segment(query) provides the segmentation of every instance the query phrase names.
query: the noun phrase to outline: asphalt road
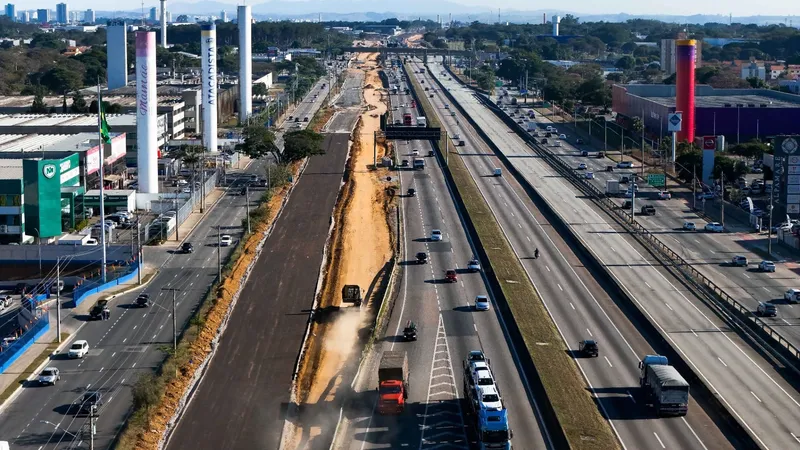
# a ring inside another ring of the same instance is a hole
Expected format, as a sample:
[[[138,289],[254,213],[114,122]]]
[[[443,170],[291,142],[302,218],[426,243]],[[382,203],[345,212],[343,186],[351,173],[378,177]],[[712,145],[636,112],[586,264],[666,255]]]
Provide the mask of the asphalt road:
[[[163,259],[160,271],[145,289],[155,301],[149,309],[138,309],[131,306],[138,292],[121,296],[111,302],[111,320],[91,322],[86,316],[76,316],[77,320],[86,322],[74,336],[74,340],[88,340],[90,347],[89,355],[79,360],[67,360],[63,354],[53,358],[51,366],[61,369],[62,380],[52,387],[40,387],[33,383],[25,386],[18,397],[3,410],[4,420],[0,421],[0,434],[16,449],[61,449],[82,439],[69,435],[77,433],[87,422],[87,416],[75,416],[68,407],[88,390],[98,390],[103,393],[105,405],[99,411],[95,449],[109,448],[128,416],[131,402],[131,388],[140,374],[155,369],[164,356],[162,349],[172,344],[172,297],[162,288],[177,288],[176,312],[179,326],[184,323],[197,306],[217,272],[216,226],[221,226],[224,233],[231,234],[235,239],[241,236],[240,222],[245,210],[244,197],[226,195],[192,233],[189,238],[196,246],[193,254],[168,254],[165,249],[147,248],[145,258],[152,264]],[[220,248],[224,261],[231,248]],[[249,168],[254,172],[259,164],[254,164]],[[85,439],[83,445],[89,447]]]
[[[52,387],[40,387],[35,383],[27,384],[13,402],[5,404],[2,412],[5,419],[0,422],[0,435],[16,449],[30,448],[38,450],[88,447],[88,442],[80,432],[88,423],[88,417],[75,415],[69,405],[80,399],[87,390],[98,390],[103,393],[104,405],[100,408],[94,445],[96,449],[110,448],[122,428],[131,408],[131,388],[140,374],[154,370],[164,358],[163,349],[170,347],[172,340],[172,295],[162,289],[177,288],[175,309],[178,326],[182,327],[197,307],[217,273],[217,251],[225,262],[233,247],[217,248],[218,226],[222,234],[229,234],[236,240],[242,236],[241,220],[246,212],[245,197],[227,193],[186,239],[194,243],[195,251],[190,255],[177,254],[159,247],[144,247],[145,262],[161,269],[142,292],[149,292],[154,305],[144,311],[131,306],[140,291],[118,297],[111,302],[111,320],[91,323],[86,316],[63,311],[63,319],[85,322],[73,336],[72,340],[88,340],[90,353],[81,360],[70,360],[61,355],[54,357],[50,365],[60,369],[62,380]],[[228,169],[228,179],[233,184],[252,173],[262,175],[265,170],[264,161],[255,161],[244,171]],[[301,113],[314,111],[318,103],[301,103],[298,107]]]
[[[425,171],[400,170],[404,231],[403,244],[406,257],[402,264],[400,292],[393,310],[386,336],[356,382],[356,390],[363,396],[356,409],[347,413],[349,426],[343,428],[337,448],[365,449],[372,448],[438,448],[468,448],[475,443],[475,436],[470,427],[464,425],[461,363],[469,351],[481,349],[491,358],[493,371],[509,412],[509,420],[514,433],[513,441],[522,448],[550,448],[539,426],[535,405],[506,340],[500,318],[494,311],[474,312],[474,296],[489,293],[481,273],[469,273],[464,270],[473,252],[436,158],[426,157]],[[385,350],[403,350],[409,353],[410,376],[409,409],[399,417],[382,416],[375,411],[377,371],[374,365]],[[411,158],[414,150],[425,156],[432,147],[427,141],[396,141],[396,150],[401,158]],[[404,342],[401,331],[409,320],[418,325],[418,341]],[[456,269],[460,280],[455,284],[443,282],[446,269]],[[421,251],[429,254],[429,264],[416,265],[414,254]],[[432,242],[428,239],[433,229],[441,229],[445,238],[440,242]],[[391,95],[392,104],[410,104],[411,96]],[[402,119],[403,107],[392,113],[394,119]],[[410,187],[416,190],[414,198],[405,194]]]
[[[336,108],[335,114],[327,125],[325,131],[333,133],[349,133],[353,130],[361,112],[360,108],[362,101],[363,91],[361,86],[363,82],[364,76],[363,71],[352,71],[349,76],[345,78],[341,91],[334,104]]]
[[[572,186],[539,160],[518,136],[510,131],[493,113],[480,104],[471,91],[452,81],[443,81],[458,101],[526,179],[583,241],[588,248],[611,273],[676,350],[680,352],[698,374],[761,446],[771,448],[790,448],[798,445],[794,418],[800,406],[797,393],[768,362],[763,359],[733,332],[729,331],[713,313],[645,255],[628,236],[608,224],[605,216],[592,208]],[[689,443],[708,446],[719,442],[715,439],[706,439],[707,431],[693,426],[694,433],[673,435],[675,440],[669,447],[683,447]],[[636,350],[624,360],[596,360],[595,370],[610,371],[621,365],[635,371],[635,360],[642,355]],[[654,447],[656,443],[652,435],[643,441],[633,436],[630,446],[637,448]],[[611,339],[612,327],[608,324],[601,328],[605,335],[603,342]],[[588,308],[589,304],[576,295],[575,308]],[[434,63],[430,69],[437,76],[442,69]],[[626,421],[612,421],[619,430]],[[671,421],[662,419],[648,423],[661,423]],[[548,263],[555,257],[545,254]]]
[[[459,148],[462,158],[491,208],[555,321],[568,350],[574,350],[581,339],[596,339],[601,345],[601,357],[597,359],[576,359],[605,416],[609,418],[620,439],[627,447],[646,448],[659,441],[670,447],[691,448],[727,448],[726,439],[692,397],[692,408],[686,419],[677,418],[654,421],[648,410],[635,402],[638,377],[637,364],[642,355],[657,353],[617,306],[616,301],[594,277],[535,205],[510,175],[499,178],[485,176],[501,164],[459,113],[454,117],[446,115],[441,119],[450,133],[459,133],[467,146]],[[433,100],[435,107],[443,112],[447,100],[441,92]],[[542,257],[538,260],[531,258],[537,247]],[[703,430],[705,438],[701,440],[695,430]]]
[[[686,189],[672,189],[674,196],[672,200],[657,200],[658,189],[639,181],[640,191],[637,195],[637,208],[641,205],[650,204],[656,207],[656,216],[636,215],[637,222],[658,236],[660,240],[737,300],[755,312],[760,301],[772,301],[777,305],[778,316],[774,318],[763,318],[779,333],[796,346],[800,347],[800,314],[795,306],[783,301],[783,293],[790,288],[800,288],[797,263],[776,261],[776,273],[765,273],[758,270],[757,265],[766,256],[765,252],[755,250],[751,244],[756,240],[764,238],[743,226],[728,226],[725,233],[708,233],[703,231],[706,221],[693,211],[693,205],[699,210],[704,209],[719,219],[720,200],[693,200],[691,192]],[[607,180],[618,180],[621,174],[641,173],[641,166],[631,169],[615,169],[614,173],[605,170],[608,165],[617,165],[610,158],[580,157],[580,150],[589,150],[591,155],[602,148],[594,148],[590,145],[575,145],[575,134],[568,131],[563,124],[553,124],[547,119],[537,116],[540,134],[544,136],[545,127],[552,124],[560,129],[559,133],[567,133],[567,139],[562,142],[562,147],[549,146],[551,150],[569,165],[577,168],[580,163],[586,164],[587,170],[593,172],[595,178],[591,182],[604,191]],[[729,263],[734,255],[745,255],[749,261],[749,267],[732,267]],[[686,231],[681,228],[686,221],[695,222],[698,232]]]
[[[313,303],[317,277],[330,224],[330,218],[338,193],[348,152],[348,134],[329,134],[324,141],[325,154],[312,157],[304,173],[300,178],[283,213],[265,244],[251,275],[244,288],[214,357],[190,403],[170,438],[168,449],[232,449],[277,448],[280,440],[285,408],[289,401],[293,369],[301,346],[310,309]]]

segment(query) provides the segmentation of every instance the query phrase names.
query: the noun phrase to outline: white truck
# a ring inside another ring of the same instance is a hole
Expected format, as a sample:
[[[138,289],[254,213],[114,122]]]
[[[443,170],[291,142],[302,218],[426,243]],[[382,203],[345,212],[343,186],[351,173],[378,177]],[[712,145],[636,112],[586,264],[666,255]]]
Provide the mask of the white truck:
[[[605,193],[609,196],[616,196],[621,193],[620,188],[620,184],[618,180],[607,180],[606,183]]]
[[[86,234],[68,234],[58,240],[58,245],[87,245],[87,243],[93,236]]]
[[[427,127],[427,121],[426,117],[422,116],[416,118],[416,123],[418,127]]]
[[[659,355],[647,355],[639,362],[640,374],[640,386],[647,405],[651,405],[659,416],[668,415],[684,416],[688,413],[689,385],[674,367],[670,366],[666,357]]]
[[[527,131],[529,132],[533,131],[536,131],[537,127],[537,123],[533,121],[528,121],[527,124]]]

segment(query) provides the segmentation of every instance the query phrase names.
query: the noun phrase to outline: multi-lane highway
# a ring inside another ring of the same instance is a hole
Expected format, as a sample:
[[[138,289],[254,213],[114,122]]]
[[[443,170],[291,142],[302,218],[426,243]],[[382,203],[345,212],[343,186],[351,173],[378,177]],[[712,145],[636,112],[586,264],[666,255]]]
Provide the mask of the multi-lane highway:
[[[651,204],[656,208],[656,214],[651,216],[637,215],[636,220],[648,230],[657,235],[660,240],[741,303],[756,311],[760,301],[774,301],[778,306],[778,316],[774,318],[763,318],[778,332],[796,345],[800,347],[800,321],[793,305],[783,301],[784,292],[791,288],[800,288],[800,284],[795,274],[797,264],[776,262],[777,269],[775,273],[760,272],[756,265],[767,255],[755,253],[748,243],[761,237],[748,232],[707,233],[702,230],[706,222],[692,211],[693,200],[690,193],[683,189],[673,190],[673,194],[683,193],[670,200],[658,200],[658,191],[640,182],[640,191],[637,195],[637,205]],[[562,141],[562,147],[550,146],[550,150],[569,165],[576,168],[582,163],[586,165],[586,170],[594,174],[592,182],[600,189],[605,189],[607,180],[619,180],[622,175],[635,173],[640,174],[640,165],[631,169],[616,169],[612,172],[605,171],[608,166],[616,167],[616,162],[608,158],[596,158],[596,149],[584,144],[575,145],[577,136],[565,130],[561,124],[554,124],[540,116],[535,120],[540,124],[539,131],[543,136],[545,126],[550,125],[562,128],[558,133],[567,133],[567,139]],[[733,267],[730,263],[733,255],[743,255],[749,259],[749,267]],[[682,230],[686,221],[695,222],[697,231]],[[719,208],[719,201],[706,201],[705,209]],[[580,151],[588,151],[590,156],[582,157]],[[695,200],[700,209],[702,200]],[[551,143],[556,140],[555,136],[549,139]]]
[[[759,445],[766,448],[790,448],[799,444],[793,418],[799,411],[798,395],[773,367],[736,335],[701,302],[649,258],[629,238],[608,223],[609,219],[582,198],[572,185],[539,159],[531,149],[498,118],[474,97],[474,93],[458,83],[439,75],[443,70],[441,65],[433,64],[427,77],[437,77],[476,123],[555,212],[577,235],[588,249],[605,267],[668,341],[684,358]],[[720,443],[715,439],[707,439],[708,431],[693,428],[684,441],[670,443],[671,448],[692,443],[708,447]],[[608,360],[604,368],[601,364],[595,369],[609,371],[621,364],[631,366],[632,354],[627,362]],[[652,446],[652,434],[650,443],[632,441],[631,447]],[[548,263],[557,256],[545,254]],[[588,307],[588,303],[580,302],[583,307]]]
[[[474,296],[491,294],[481,273],[469,273],[464,270],[473,250],[447,187],[437,158],[426,156],[432,148],[428,141],[395,141],[398,158],[411,160],[415,151],[425,158],[425,170],[400,170],[404,260],[401,264],[399,292],[385,338],[362,367],[355,386],[356,394],[365,397],[344,417],[334,448],[366,449],[371,448],[467,448],[475,436],[465,426],[462,411],[462,361],[469,351],[482,349],[492,361],[492,368],[508,410],[515,448],[552,448],[549,438],[539,426],[537,406],[515,361],[514,353],[504,334],[502,321],[493,307],[488,312],[474,311]],[[409,410],[400,416],[382,416],[375,411],[377,376],[377,361],[385,350],[401,350],[409,353],[410,381]],[[391,104],[398,107],[392,114],[392,120],[402,120],[403,112],[411,112],[409,95],[390,95]],[[418,325],[418,341],[403,342],[402,330],[409,320]],[[457,283],[443,283],[444,273],[448,268],[459,271]],[[441,229],[445,238],[438,243],[428,240],[433,229]],[[429,256],[427,264],[415,264],[414,254],[425,251]],[[416,196],[406,195],[409,188],[416,189]]]
[[[638,385],[638,362],[643,355],[656,353],[618,307],[615,302],[571,250],[570,246],[539,211],[512,177],[487,177],[500,163],[461,114],[445,107],[449,102],[440,90],[431,100],[449,134],[459,134],[465,145],[457,148],[466,165],[555,321],[568,349],[574,350],[581,339],[597,339],[601,344],[601,357],[596,360],[576,360],[595,395],[605,416],[609,418],[623,445],[629,448],[646,448],[660,443],[673,448],[725,448],[730,444],[694,400],[687,418],[652,420],[648,410],[635,402]],[[538,259],[531,258],[536,248],[542,256]],[[430,85],[431,76],[424,75]]]
[[[218,229],[236,239],[242,236],[241,220],[246,212],[245,197],[226,193],[186,239],[194,244],[194,253],[183,254],[162,248],[145,248],[148,263],[160,262],[160,271],[144,289],[118,297],[111,302],[111,319],[106,321],[89,321],[84,315],[76,318],[85,322],[70,339],[88,341],[90,348],[88,355],[82,359],[68,360],[65,354],[54,357],[50,365],[61,370],[61,380],[51,387],[40,387],[33,383],[25,386],[16,398],[3,406],[0,434],[15,449],[29,448],[39,450],[66,448],[85,440],[86,435],[81,432],[90,420],[86,415],[76,415],[72,403],[80,400],[86,391],[101,391],[103,404],[99,409],[94,444],[97,449],[109,449],[122,428],[131,408],[131,388],[141,374],[154,370],[164,358],[164,350],[172,343],[172,294],[162,289],[177,289],[175,309],[178,326],[182,326],[194,311],[217,274],[217,251],[226,260],[233,247],[217,247]],[[244,171],[228,170],[228,181],[233,184],[251,174],[264,175],[264,161],[255,161]],[[135,308],[132,303],[140,291],[151,294],[152,305],[145,309]],[[320,105],[318,101],[301,103],[297,109],[300,114],[310,114]]]

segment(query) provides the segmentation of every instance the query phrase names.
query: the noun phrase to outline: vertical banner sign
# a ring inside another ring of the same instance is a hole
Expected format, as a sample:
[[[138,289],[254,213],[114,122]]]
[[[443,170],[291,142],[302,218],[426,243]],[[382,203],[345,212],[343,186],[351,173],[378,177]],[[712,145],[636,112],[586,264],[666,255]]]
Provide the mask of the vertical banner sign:
[[[216,32],[214,24],[203,24],[201,27],[201,47],[202,69],[201,79],[202,89],[203,121],[203,140],[206,150],[213,152],[217,151],[217,61]]]
[[[800,213],[800,136],[778,136],[775,140],[773,168],[773,191],[777,190],[780,193],[778,199],[785,203],[786,214],[799,215]]]
[[[715,136],[704,136],[703,139],[703,150],[716,150],[717,148],[717,137]]]
[[[239,119],[240,123],[244,123],[252,113],[252,66],[251,43],[251,10],[249,5],[238,6],[239,49],[239,96],[240,100]]]
[[[682,112],[676,112],[668,114],[668,132],[681,132],[682,116]]]
[[[155,32],[136,31],[136,79],[137,101],[137,157],[139,184],[138,191],[144,193],[158,193],[157,161],[158,157],[157,138],[157,128],[156,124],[157,116],[155,50]]]

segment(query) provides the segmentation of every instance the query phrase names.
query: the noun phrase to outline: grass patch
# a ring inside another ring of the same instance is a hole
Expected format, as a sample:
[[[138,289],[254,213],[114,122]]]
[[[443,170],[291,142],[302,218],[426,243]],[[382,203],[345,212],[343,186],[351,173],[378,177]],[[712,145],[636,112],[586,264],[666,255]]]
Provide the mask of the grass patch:
[[[504,298],[524,341],[525,347],[531,358],[561,427],[572,449],[619,449],[619,444],[608,423],[598,409],[574,361],[565,352],[565,345],[553,322],[501,228],[456,149],[448,159],[450,165],[445,167],[450,173],[477,233],[480,244],[483,248],[498,281]],[[424,95],[418,97],[432,127],[440,126],[435,110]],[[416,92],[423,92],[415,77],[409,77]],[[440,147],[450,153],[449,143],[441,142]]]
[[[16,378],[0,395],[0,404],[2,404],[10,398],[11,396],[24,382],[44,361],[48,359],[53,352],[58,348],[59,344],[58,339],[55,339],[29,364],[27,368],[20,373]],[[62,340],[67,340],[69,337],[69,333],[61,333]]]

